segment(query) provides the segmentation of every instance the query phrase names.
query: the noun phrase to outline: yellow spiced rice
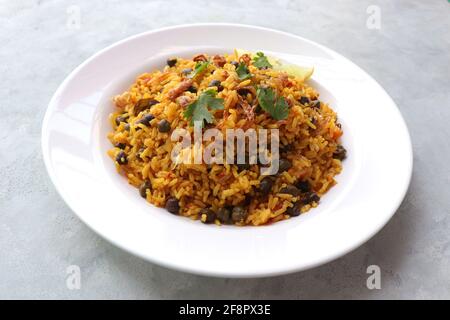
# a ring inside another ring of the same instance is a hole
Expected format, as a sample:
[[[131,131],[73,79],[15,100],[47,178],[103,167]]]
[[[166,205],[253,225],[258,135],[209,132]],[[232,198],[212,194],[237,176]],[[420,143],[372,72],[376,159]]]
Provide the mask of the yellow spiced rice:
[[[256,67],[252,58],[247,54],[233,53],[213,56],[198,55],[193,58],[173,58],[164,68],[139,75],[128,90],[112,98],[117,108],[109,117],[112,129],[108,136],[113,146],[108,153],[116,165],[118,172],[126,177],[148,202],[159,207],[171,206],[172,213],[210,223],[244,225],[262,225],[287,219],[305,212],[319,204],[319,200],[336,182],[334,178],[342,169],[341,162],[346,154],[339,141],[343,133],[335,112],[324,102],[318,100],[318,93],[302,79],[281,70]],[[198,99],[200,94],[212,88],[217,91],[216,97],[223,99],[223,110],[210,110],[214,121],[203,128],[217,128],[225,135],[225,129],[279,129],[280,157],[290,162],[290,169],[270,177],[270,192],[261,192],[261,181],[267,177],[260,174],[259,164],[252,164],[244,167],[234,164],[192,164],[174,163],[171,159],[171,151],[177,142],[171,140],[171,133],[177,128],[183,128],[193,135],[193,128],[185,115],[186,108]],[[255,89],[261,86],[271,88],[279,97],[283,97],[289,106],[287,119],[277,120],[259,107]],[[236,70],[238,63],[244,64],[251,75],[249,79],[240,80]],[[189,71],[205,60],[210,61],[202,72],[191,79]],[[299,189],[299,193],[283,192],[292,187]],[[241,211],[235,214],[236,207]]]

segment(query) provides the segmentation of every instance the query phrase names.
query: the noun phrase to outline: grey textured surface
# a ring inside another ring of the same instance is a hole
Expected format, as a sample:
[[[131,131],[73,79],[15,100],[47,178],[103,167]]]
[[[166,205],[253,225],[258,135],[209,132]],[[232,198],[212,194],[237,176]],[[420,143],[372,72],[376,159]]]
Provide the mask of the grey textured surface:
[[[0,112],[0,150],[0,298],[252,298],[351,298],[362,299],[385,298],[450,298],[450,171],[449,167],[450,107],[449,83],[450,77],[450,4],[447,0],[347,1],[207,1],[189,1],[14,1],[0,0]],[[396,101],[409,127],[414,147],[414,172],[409,192],[397,213],[385,228],[367,243],[353,252],[329,264],[304,272],[271,278],[242,280],[211,278],[181,273],[150,264],[116,248],[100,238],[78,220],[57,194],[46,173],[40,152],[40,129],[47,103],[60,83],[77,65],[103,47],[133,34],[164,26],[195,22],[237,22],[264,26],[291,32],[319,42],[343,54],[372,74]],[[371,264],[379,265],[382,272],[382,290],[367,290],[366,285],[366,267]],[[66,268],[73,264],[80,266],[82,275],[81,290],[69,290],[66,286]],[[366,27],[368,5],[378,5],[381,11],[381,30],[373,30]],[[67,27],[68,8],[74,4],[80,9],[81,29]]]

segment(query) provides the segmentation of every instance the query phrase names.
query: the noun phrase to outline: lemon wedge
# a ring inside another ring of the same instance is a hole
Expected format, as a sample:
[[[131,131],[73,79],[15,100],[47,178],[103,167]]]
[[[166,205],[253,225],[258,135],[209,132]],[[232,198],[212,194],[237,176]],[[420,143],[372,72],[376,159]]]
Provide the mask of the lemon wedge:
[[[314,67],[300,66],[288,63],[277,58],[269,56],[267,56],[268,61],[272,65],[274,70],[279,71],[283,71],[292,76],[299,78],[299,80],[303,82],[309,79],[312,75],[314,71]],[[256,55],[253,52],[241,49],[235,49],[235,53],[238,57],[244,54],[248,54],[252,58]]]

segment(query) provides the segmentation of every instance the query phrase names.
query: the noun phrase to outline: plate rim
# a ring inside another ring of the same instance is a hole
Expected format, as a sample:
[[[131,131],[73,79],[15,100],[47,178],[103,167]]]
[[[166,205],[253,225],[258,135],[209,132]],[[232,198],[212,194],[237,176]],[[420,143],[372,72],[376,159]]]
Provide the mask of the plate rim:
[[[187,24],[174,25],[145,31],[125,38],[115,42],[96,52],[86,59],[68,74],[56,90],[49,102],[42,122],[41,135],[41,149],[45,166],[48,174],[56,190],[66,204],[75,214],[79,219],[99,236],[123,250],[133,254],[145,260],[168,268],[193,274],[203,275],[217,277],[242,278],[253,278],[269,276],[274,276],[296,272],[313,268],[327,263],[345,255],[359,247],[365,243],[381,230],[392,218],[397,211],[404,199],[409,189],[412,177],[413,169],[413,151],[411,137],[408,127],[396,103],[384,88],[379,84],[377,80],[362,68],[338,52],[319,43],[295,34],[270,28],[246,24],[232,23],[193,23]],[[245,271],[225,273],[213,270],[205,271],[185,266],[155,257],[150,257],[138,251],[124,245],[95,228],[75,211],[71,203],[67,198],[56,176],[55,172],[51,170],[51,162],[49,155],[48,125],[50,120],[52,107],[73,77],[86,65],[99,56],[111,49],[122,44],[140,37],[171,30],[195,27],[209,27],[207,26],[228,27],[234,27],[252,29],[256,31],[262,31],[276,33],[286,36],[293,37],[297,39],[314,45],[327,52],[330,52],[342,59],[357,69],[373,81],[380,90],[384,92],[398,115],[407,138],[408,163],[405,164],[408,174],[407,178],[404,181],[402,190],[392,207],[392,211],[386,217],[378,226],[347,248],[329,255],[327,259],[324,259],[319,262],[293,267],[287,267],[281,270],[250,272]]]

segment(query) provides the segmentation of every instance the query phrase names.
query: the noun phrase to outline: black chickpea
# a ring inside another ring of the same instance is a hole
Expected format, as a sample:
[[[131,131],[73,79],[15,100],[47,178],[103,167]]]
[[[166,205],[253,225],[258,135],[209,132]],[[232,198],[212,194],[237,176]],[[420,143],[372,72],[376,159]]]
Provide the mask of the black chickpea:
[[[171,127],[170,123],[167,120],[163,119],[158,124],[158,128],[159,132],[165,133],[170,131]]]
[[[179,214],[180,207],[179,205],[179,201],[175,198],[169,198],[166,202],[166,203],[165,207],[167,211],[173,214]]]

